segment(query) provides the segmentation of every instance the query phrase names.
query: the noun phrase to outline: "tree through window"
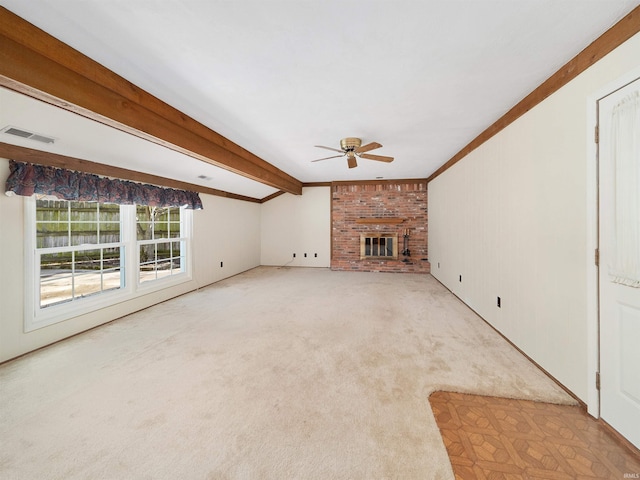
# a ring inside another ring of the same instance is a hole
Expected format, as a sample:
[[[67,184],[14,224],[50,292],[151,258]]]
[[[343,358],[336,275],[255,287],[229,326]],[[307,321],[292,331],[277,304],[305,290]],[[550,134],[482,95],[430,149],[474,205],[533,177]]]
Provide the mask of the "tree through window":
[[[139,282],[142,283],[173,275],[183,272],[184,266],[184,244],[186,237],[182,235],[181,209],[174,207],[162,207],[136,206],[136,227],[139,257]]]

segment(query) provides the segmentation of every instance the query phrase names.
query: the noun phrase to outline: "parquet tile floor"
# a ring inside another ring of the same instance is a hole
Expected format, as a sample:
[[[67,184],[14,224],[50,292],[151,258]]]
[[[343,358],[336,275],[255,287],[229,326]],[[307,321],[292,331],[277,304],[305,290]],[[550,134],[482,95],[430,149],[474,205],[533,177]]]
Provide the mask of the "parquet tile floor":
[[[457,480],[537,479],[571,480],[640,478],[640,456],[624,446],[604,427],[577,406],[558,405],[529,401],[445,392],[434,392],[429,399]]]

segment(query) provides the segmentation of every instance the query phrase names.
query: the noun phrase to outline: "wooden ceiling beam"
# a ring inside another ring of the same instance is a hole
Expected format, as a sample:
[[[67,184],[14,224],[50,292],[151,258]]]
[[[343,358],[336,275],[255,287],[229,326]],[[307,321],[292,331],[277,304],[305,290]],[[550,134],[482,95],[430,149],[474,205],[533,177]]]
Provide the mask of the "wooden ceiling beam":
[[[0,6],[0,85],[149,141],[286,192],[299,195],[302,191],[302,183],[293,177],[143,90],[4,8]]]
[[[220,190],[145,173],[90,161],[14,145],[0,142],[0,157],[26,163],[30,163],[66,169],[80,172],[150,184],[158,186],[191,191],[256,203],[261,203],[260,199],[236,194]]]

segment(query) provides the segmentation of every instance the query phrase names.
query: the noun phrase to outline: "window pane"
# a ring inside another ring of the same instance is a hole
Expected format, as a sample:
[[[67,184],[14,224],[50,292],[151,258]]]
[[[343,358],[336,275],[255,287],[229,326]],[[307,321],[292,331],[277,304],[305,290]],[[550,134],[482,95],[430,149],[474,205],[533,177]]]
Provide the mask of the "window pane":
[[[140,245],[140,264],[143,264],[151,262],[155,262],[155,244],[146,244],[144,245]]]
[[[65,222],[68,221],[68,211],[69,205],[67,201],[51,200],[36,200],[36,205],[37,213],[36,217],[37,221],[52,221],[57,222],[61,221]]]
[[[37,235],[37,243],[36,248],[51,248],[68,246],[69,242],[68,223],[55,222],[45,222],[43,223],[38,223],[36,237]]]
[[[145,263],[141,263],[139,266],[139,282],[142,283],[156,279],[156,264],[154,259],[153,261]]]
[[[156,279],[155,264],[151,265],[140,266],[139,277],[139,282],[142,283],[155,280]]]
[[[137,222],[150,222],[151,220],[151,207],[138,205],[137,207],[136,205],[136,218]]]
[[[137,233],[137,241],[143,240],[147,240],[152,239],[153,233],[152,224],[148,222],[139,222],[136,227]]]
[[[36,248],[47,248],[68,246],[69,242],[68,202],[64,201],[36,200],[36,235],[37,239]]]
[[[181,243],[183,242],[173,242],[171,243],[172,249],[172,257],[179,257],[181,253]]]
[[[148,244],[146,245],[140,245],[140,250],[139,281],[141,283],[156,279],[155,269],[156,249],[156,244]]]
[[[172,274],[176,274],[182,272],[182,265],[184,265],[184,257],[174,257],[172,260]]]
[[[113,204],[101,204],[99,211],[99,218],[101,222],[119,222],[120,218],[120,209],[119,205]]]
[[[171,252],[170,248],[171,244],[167,242],[157,243],[157,260],[159,261],[163,259],[170,259],[171,257]]]
[[[66,252],[62,253],[56,253],[41,255],[41,270],[52,270],[65,272],[66,271],[71,272],[72,260],[72,252]]]
[[[157,278],[163,278],[171,275],[171,261],[163,261],[157,263]]]
[[[99,225],[95,222],[75,222],[70,224],[71,232],[71,245],[74,246],[86,244],[96,244],[98,240],[97,231]]]
[[[159,223],[164,223],[168,222],[169,218],[169,207],[159,208],[161,207],[156,207],[155,217],[155,221]]]
[[[168,222],[164,221],[156,221],[154,224],[154,234],[153,238],[156,239],[164,239],[169,238],[169,231]]]
[[[170,233],[170,237],[173,238],[178,238],[181,236],[181,232],[180,223],[172,222],[169,225]]]
[[[60,231],[63,235],[66,235],[68,230],[68,222],[57,222],[43,221],[39,221],[37,225],[37,231],[38,235],[43,234],[55,234]]]
[[[120,223],[100,223],[100,232],[99,243],[116,243],[120,242]]]
[[[121,269],[117,268],[118,269],[105,270],[103,273],[103,290],[108,291],[106,290],[120,289],[123,285],[121,273],[122,275]]]
[[[72,268],[72,252],[66,252],[64,253],[57,253],[41,255],[41,270],[55,271],[56,273],[63,272],[71,272]]]
[[[46,307],[55,304],[70,301],[72,300],[72,275],[56,274],[41,276],[40,289],[40,307]]]
[[[74,297],[77,298],[85,297],[102,291],[102,275],[100,271],[94,271],[96,272],[78,273],[74,276]]]
[[[103,249],[103,267],[104,269],[120,267],[121,263],[121,247],[116,247],[112,248]]]
[[[71,216],[70,220],[73,222],[96,222],[98,218],[97,216],[98,204],[94,202],[70,202]]]
[[[101,259],[101,250],[89,250],[76,252],[75,259],[75,272],[84,272],[94,270],[99,270],[102,268]]]
[[[53,254],[41,255],[40,260],[40,304],[42,307],[61,302],[72,300],[72,253],[64,253],[62,254]]]

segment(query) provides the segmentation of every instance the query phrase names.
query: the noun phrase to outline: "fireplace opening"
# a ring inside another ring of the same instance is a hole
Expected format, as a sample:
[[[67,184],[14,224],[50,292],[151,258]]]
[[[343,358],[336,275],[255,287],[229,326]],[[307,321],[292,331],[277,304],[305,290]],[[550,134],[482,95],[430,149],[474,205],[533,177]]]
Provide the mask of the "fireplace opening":
[[[360,241],[360,259],[397,259],[398,255],[398,249],[397,234],[361,234]]]

